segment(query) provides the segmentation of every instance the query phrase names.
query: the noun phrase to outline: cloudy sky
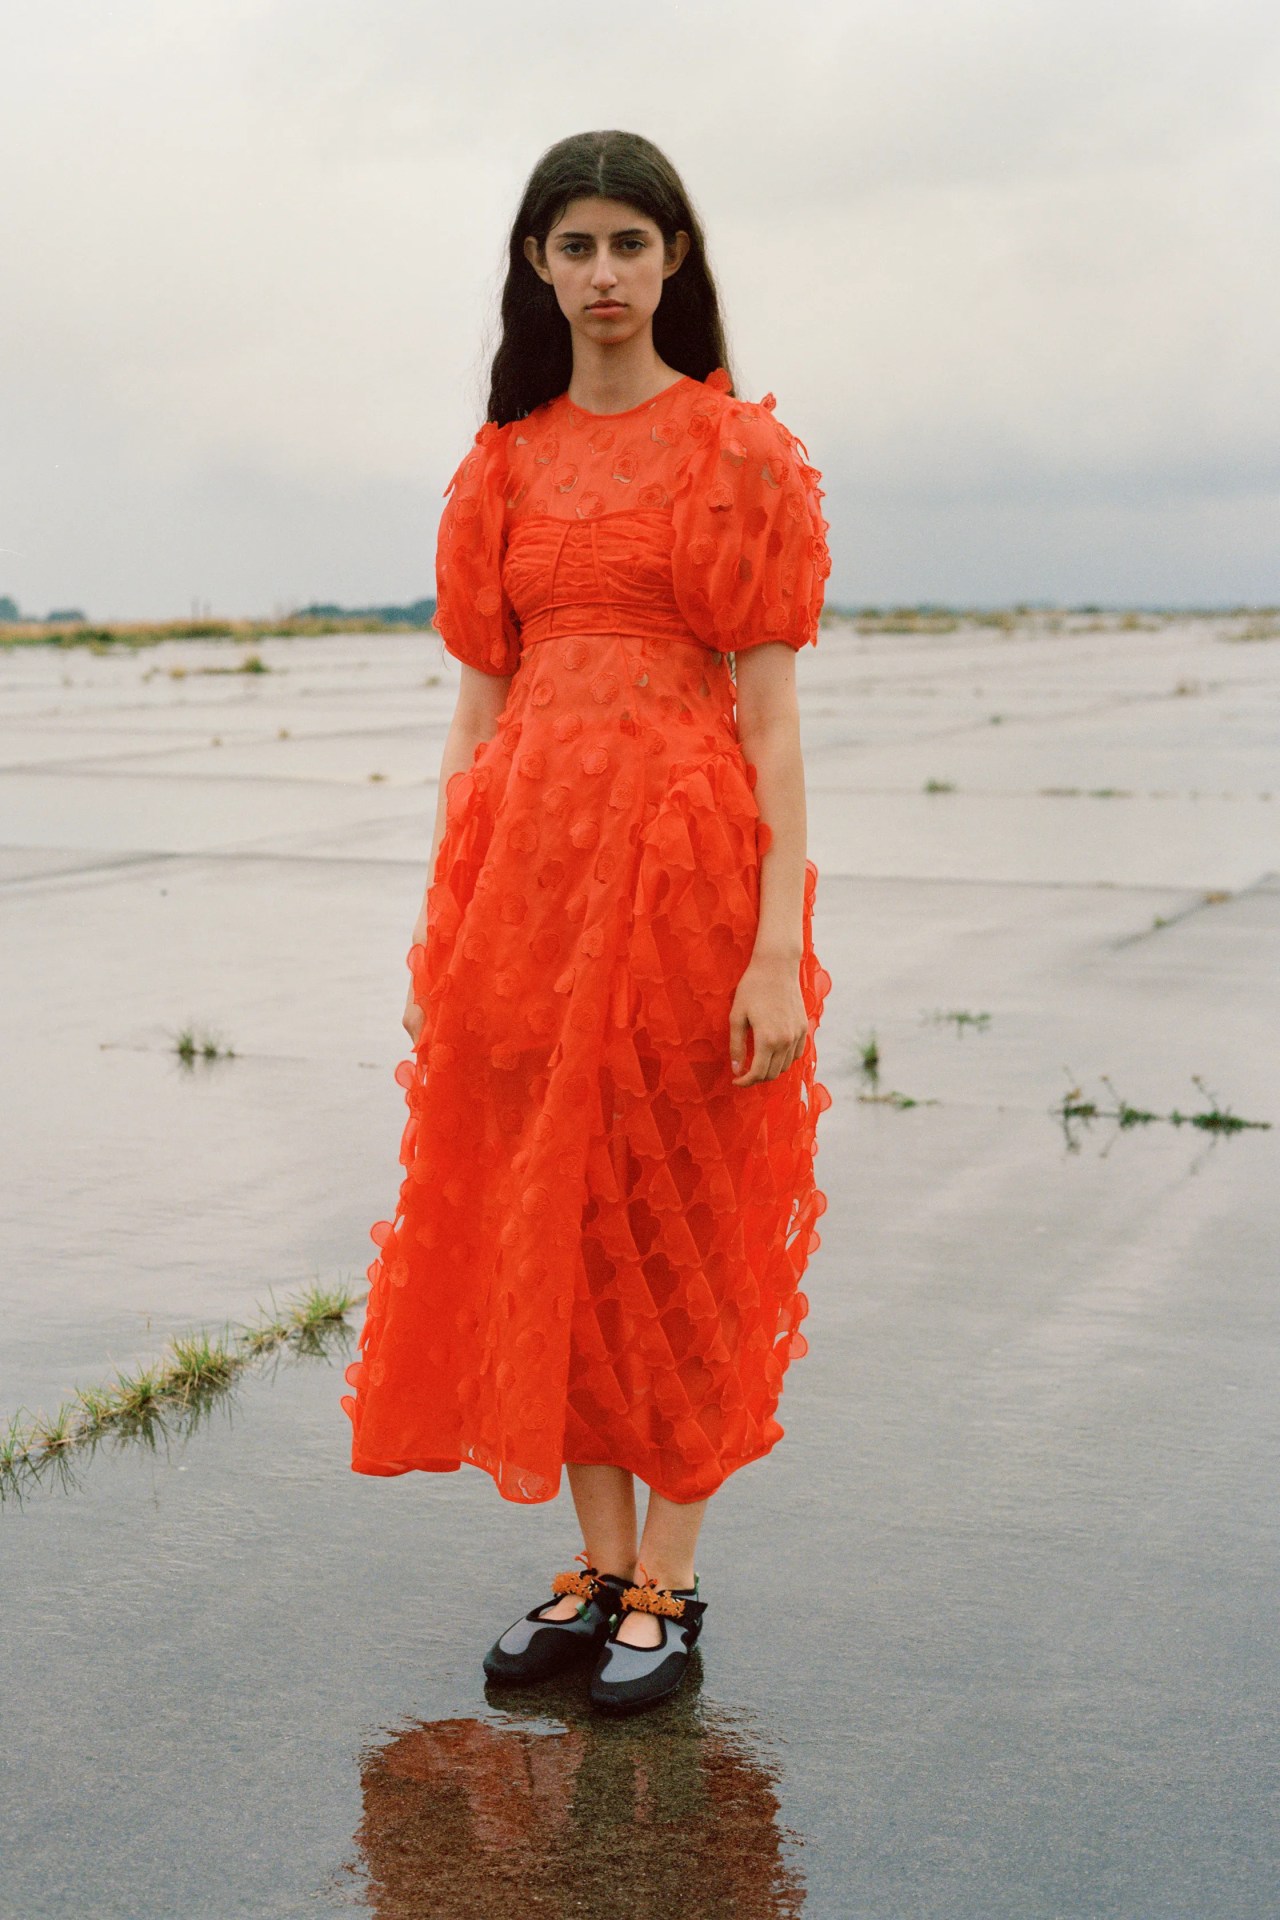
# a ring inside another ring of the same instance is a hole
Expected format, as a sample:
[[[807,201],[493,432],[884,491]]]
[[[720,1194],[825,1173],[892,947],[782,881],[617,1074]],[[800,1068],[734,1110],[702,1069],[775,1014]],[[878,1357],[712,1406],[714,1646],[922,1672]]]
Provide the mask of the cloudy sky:
[[[1280,600],[1280,8],[1263,0],[576,0],[0,0],[0,589],[34,612],[78,604],[95,617],[265,613],[315,598],[361,603],[429,594],[440,491],[479,420],[506,230],[527,172],[546,144],[571,131],[618,125],[644,132],[671,153],[701,209],[727,309],[736,374],[752,398],[769,389],[825,474],[838,600],[1212,603]]]

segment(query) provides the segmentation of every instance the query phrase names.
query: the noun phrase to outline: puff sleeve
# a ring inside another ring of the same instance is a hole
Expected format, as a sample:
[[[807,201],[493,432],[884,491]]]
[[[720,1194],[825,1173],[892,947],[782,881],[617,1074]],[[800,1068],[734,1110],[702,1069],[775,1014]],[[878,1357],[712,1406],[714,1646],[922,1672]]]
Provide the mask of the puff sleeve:
[[[521,657],[518,626],[502,583],[502,566],[505,553],[506,434],[490,421],[477,432],[474,443],[449,482],[437,540],[436,572],[437,608],[432,622],[451,655],[493,675],[512,675]]]
[[[673,575],[677,600],[692,629],[715,651],[736,653],[765,642],[782,641],[797,650],[816,641],[830,559],[825,537],[829,525],[821,513],[820,472],[810,464],[803,444],[773,417],[773,395],[760,402],[696,407],[688,424],[694,442],[673,507]]]

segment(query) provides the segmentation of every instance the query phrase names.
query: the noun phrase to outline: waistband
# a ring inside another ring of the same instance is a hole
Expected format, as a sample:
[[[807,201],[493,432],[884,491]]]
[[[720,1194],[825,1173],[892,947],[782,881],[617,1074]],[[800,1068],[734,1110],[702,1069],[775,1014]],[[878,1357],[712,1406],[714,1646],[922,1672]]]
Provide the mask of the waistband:
[[[521,624],[520,635],[522,649],[550,639],[596,638],[619,638],[652,641],[657,640],[694,647],[704,653],[715,652],[686,623],[634,608],[621,608],[614,602],[591,603],[576,599],[563,605],[551,604],[527,616]]]

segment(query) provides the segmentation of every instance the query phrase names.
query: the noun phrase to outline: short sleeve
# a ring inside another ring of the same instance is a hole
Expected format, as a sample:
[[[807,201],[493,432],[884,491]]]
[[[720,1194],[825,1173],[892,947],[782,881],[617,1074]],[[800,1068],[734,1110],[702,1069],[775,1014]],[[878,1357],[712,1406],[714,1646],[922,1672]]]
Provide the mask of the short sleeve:
[[[449,652],[466,663],[493,675],[512,675],[521,657],[518,627],[501,581],[505,551],[506,435],[491,421],[479,430],[474,443],[449,483],[438,535],[436,565],[437,605],[433,623]]]
[[[816,641],[830,559],[825,537],[829,525],[821,513],[820,473],[811,465],[802,443],[773,417],[773,396],[758,403],[737,402],[718,408],[696,406],[688,424],[695,443],[673,506],[673,578],[677,600],[692,629],[715,651],[736,653],[765,642],[782,641],[797,650]]]

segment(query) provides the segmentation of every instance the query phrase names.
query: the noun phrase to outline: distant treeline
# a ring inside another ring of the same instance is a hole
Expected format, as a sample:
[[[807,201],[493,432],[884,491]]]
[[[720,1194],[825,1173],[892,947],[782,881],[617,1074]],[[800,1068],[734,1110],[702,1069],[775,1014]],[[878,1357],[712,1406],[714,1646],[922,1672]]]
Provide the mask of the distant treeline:
[[[83,623],[87,618],[82,610],[73,608],[53,610],[44,615],[22,614],[18,604],[10,595],[0,595],[0,624],[62,624]]]
[[[436,599],[430,596],[411,603],[349,607],[333,603],[315,603],[298,609],[283,618],[287,621],[358,619],[393,626],[425,627],[430,625],[436,609]],[[13,596],[0,595],[0,625],[47,626],[88,625],[88,615],[80,608],[54,609],[43,615],[22,611]],[[233,622],[195,619],[184,623],[173,622],[155,623],[173,627],[182,624],[201,632],[225,632]]]
[[[377,619],[385,625],[403,625],[413,627],[429,627],[436,609],[436,599],[430,596],[405,605],[376,605],[361,607],[347,607],[334,603],[314,603],[298,609],[293,617],[300,619]]]

